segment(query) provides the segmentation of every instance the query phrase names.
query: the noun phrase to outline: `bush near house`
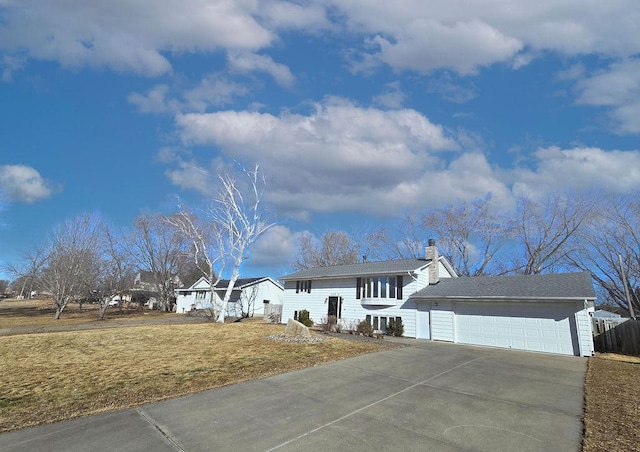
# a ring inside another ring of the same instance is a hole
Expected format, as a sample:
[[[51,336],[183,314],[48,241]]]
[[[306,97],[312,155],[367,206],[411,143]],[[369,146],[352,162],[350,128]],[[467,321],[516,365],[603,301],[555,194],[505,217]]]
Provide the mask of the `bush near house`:
[[[392,336],[398,337],[402,337],[404,333],[404,326],[401,317],[394,318],[390,318],[386,330],[386,334]]]
[[[309,327],[313,326],[314,322],[313,321],[310,317],[309,311],[305,310],[301,310],[298,314],[298,321],[308,327]]]
[[[357,330],[357,332],[366,336],[372,337],[373,335],[373,327],[367,320],[363,320],[358,323]]]

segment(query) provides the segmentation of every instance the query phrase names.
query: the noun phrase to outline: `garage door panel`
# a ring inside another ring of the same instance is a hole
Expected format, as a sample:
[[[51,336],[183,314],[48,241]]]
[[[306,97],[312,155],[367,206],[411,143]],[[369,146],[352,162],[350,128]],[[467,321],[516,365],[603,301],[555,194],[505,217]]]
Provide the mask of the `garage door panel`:
[[[574,348],[571,321],[573,314],[570,308],[548,303],[529,304],[525,303],[498,303],[494,304],[478,303],[460,303],[455,305],[455,316],[456,342],[470,344],[574,355]]]

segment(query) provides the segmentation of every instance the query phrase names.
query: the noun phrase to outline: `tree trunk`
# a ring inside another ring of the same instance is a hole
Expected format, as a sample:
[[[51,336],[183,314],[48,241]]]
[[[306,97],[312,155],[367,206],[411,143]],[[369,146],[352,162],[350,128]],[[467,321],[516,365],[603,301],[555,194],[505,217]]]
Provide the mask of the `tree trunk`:
[[[54,319],[58,320],[60,317],[65,308],[67,303],[65,301],[64,303],[57,305],[56,313],[55,314]]]
[[[233,272],[226,290],[225,293],[217,321],[219,323],[224,323],[225,319],[226,312],[227,306],[229,301],[236,282],[239,277],[239,265],[236,265]]]

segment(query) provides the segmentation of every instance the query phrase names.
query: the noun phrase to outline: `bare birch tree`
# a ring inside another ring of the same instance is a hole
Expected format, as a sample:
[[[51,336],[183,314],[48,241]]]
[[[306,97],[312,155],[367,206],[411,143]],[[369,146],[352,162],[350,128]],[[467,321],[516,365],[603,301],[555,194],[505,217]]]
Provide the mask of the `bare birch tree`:
[[[168,219],[169,223],[184,236],[188,237],[197,263],[209,280],[212,303],[212,319],[218,322],[224,322],[227,307],[244,261],[250,258],[251,249],[256,240],[275,224],[267,220],[263,200],[267,182],[259,170],[259,166],[255,165],[251,170],[241,166],[237,174],[226,172],[218,174],[207,201],[207,206],[197,215],[180,206],[180,213]],[[225,275],[229,281],[220,304],[216,303],[214,288]]]

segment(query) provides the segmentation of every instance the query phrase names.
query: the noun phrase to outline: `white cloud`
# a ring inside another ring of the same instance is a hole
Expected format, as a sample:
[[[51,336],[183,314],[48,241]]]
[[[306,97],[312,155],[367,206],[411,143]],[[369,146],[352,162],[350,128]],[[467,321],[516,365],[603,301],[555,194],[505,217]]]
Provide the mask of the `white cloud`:
[[[400,109],[403,105],[407,98],[407,96],[402,90],[399,82],[393,82],[386,85],[382,93],[374,97],[374,102],[384,107],[395,109]]]
[[[608,151],[597,148],[584,148],[562,149],[558,147],[539,148],[535,153],[535,169],[515,169],[507,177],[513,182],[515,191],[546,193],[562,190],[589,190],[620,193],[626,193],[640,188],[640,151]]]
[[[412,69],[423,72],[438,68],[454,69],[460,73],[472,73],[482,66],[512,60],[514,69],[527,64],[537,55],[549,50],[571,56],[589,54],[601,54],[616,58],[632,56],[640,52],[640,11],[635,0],[619,0],[608,2],[596,0],[496,0],[489,2],[480,2],[440,0],[406,0],[389,3],[383,0],[328,0],[335,9],[341,12],[346,28],[374,39],[380,48],[374,54],[383,61],[399,69]],[[363,53],[371,53],[366,47]]]
[[[397,32],[392,40],[378,34],[373,41],[380,47],[379,59],[398,69],[411,69],[426,73],[438,68],[451,68],[461,74],[471,74],[477,71],[478,67],[509,60],[523,48],[523,44],[517,39],[507,36],[488,24],[475,19],[467,22],[457,22],[451,26],[431,19],[421,18],[408,22],[401,32]]]
[[[256,50],[269,46],[274,38],[273,34],[256,20],[257,2],[249,0],[211,2],[207,0],[142,0],[134,2],[123,0],[104,2],[73,0],[53,2],[46,0],[24,0],[19,2],[4,2],[2,22],[0,26],[0,49],[10,52],[24,52],[32,58],[57,61],[64,66],[75,67],[83,66],[106,67],[120,71],[127,71],[154,77],[172,70],[167,54],[185,52],[209,52],[221,49]]]
[[[436,79],[434,79],[429,82],[428,87],[429,92],[437,93],[441,95],[442,99],[455,103],[460,104],[468,102],[476,97],[476,89],[472,86],[462,86],[461,84],[457,84],[451,81],[451,77],[447,75]]]
[[[191,111],[204,112],[210,106],[219,106],[232,103],[237,96],[247,95],[248,91],[245,87],[240,84],[231,81],[219,74],[208,74],[197,86],[186,91],[183,96],[187,107]]]
[[[219,74],[213,73],[202,79],[199,84],[185,89],[179,94],[182,100],[169,96],[169,89],[168,85],[160,84],[155,86],[143,94],[137,93],[130,93],[126,99],[142,113],[159,113],[188,111],[205,112],[209,106],[219,106],[232,103],[237,96],[247,95],[248,91],[243,85],[231,81]]]
[[[176,116],[177,127],[185,145],[217,146],[225,157],[260,163],[269,180],[268,200],[278,208],[279,213],[303,218],[314,212],[331,213],[346,212],[390,216],[397,215],[406,209],[440,205],[458,200],[472,200],[491,193],[496,204],[508,206],[513,202],[513,193],[523,191],[546,193],[561,190],[599,190],[625,192],[640,187],[640,151],[610,151],[594,148],[578,148],[565,150],[555,147],[543,148],[534,153],[530,167],[517,166],[504,169],[490,164],[482,150],[486,147],[473,135],[463,131],[453,135],[414,110],[406,109],[386,111],[358,106],[344,99],[333,98],[316,105],[314,111],[308,115],[285,113],[280,115],[243,111],[229,111],[206,114],[189,114]]]
[[[303,30],[306,32],[315,32],[333,27],[328,19],[323,5],[306,2],[306,4],[301,4],[285,1],[278,1],[268,0],[259,2],[259,14],[272,28],[283,29],[292,29]]]
[[[170,111],[171,109],[166,96],[169,88],[165,85],[161,84],[153,87],[144,94],[134,93],[130,93],[127,98],[129,102],[137,107],[138,111],[145,113],[162,113]]]
[[[426,72],[438,68],[447,68],[463,73],[473,73],[483,66],[512,61],[513,67],[519,67],[547,50],[570,56],[596,54],[617,58],[629,57],[640,53],[640,11],[635,0],[537,0],[494,0],[487,2],[436,0],[399,0],[391,3],[385,0],[313,0],[305,2],[274,0],[211,1],[207,0],[139,0],[135,2],[123,0],[104,2],[73,0],[58,1],[38,0],[4,1],[3,5],[3,20],[0,26],[0,49],[34,58],[57,61],[69,67],[88,66],[103,67],[153,76],[172,71],[170,57],[176,53],[225,50],[249,53],[267,49],[278,39],[280,31],[316,34],[321,31],[330,31],[332,37],[361,37],[365,42],[377,44],[374,50],[364,47],[359,61],[370,61],[371,56],[396,68]]]
[[[278,116],[265,113],[228,111],[215,113],[180,115],[175,119],[184,143],[218,147],[225,156],[239,160],[260,162],[269,180],[268,200],[278,207],[279,212],[303,218],[307,212],[362,212],[385,216],[398,214],[408,207],[420,207],[460,199],[470,200],[491,191],[498,200],[509,199],[509,188],[499,180],[483,155],[476,152],[456,156],[446,150],[459,150],[457,140],[416,111],[408,109],[387,111],[360,107],[343,99],[331,99],[315,106],[315,111],[308,115],[284,113]]]
[[[579,104],[608,107],[616,129],[623,133],[640,133],[640,58],[635,58],[612,64],[606,69],[590,77],[585,78],[578,82],[579,95],[577,100]]]
[[[0,168],[0,191],[4,192],[4,196],[10,201],[30,203],[43,199],[49,198],[53,191],[49,185],[34,168],[24,165],[2,165]]]
[[[288,227],[281,225],[276,225],[271,228],[262,236],[258,240],[254,245],[252,249],[252,255],[250,261],[251,265],[259,266],[282,267],[288,267],[292,263],[297,252],[298,242],[302,232],[293,232]]]
[[[267,73],[273,77],[276,82],[282,86],[291,86],[294,81],[294,77],[287,66],[274,62],[270,57],[253,53],[239,53],[231,52],[228,56],[229,65],[233,71],[243,73],[259,71]]]

